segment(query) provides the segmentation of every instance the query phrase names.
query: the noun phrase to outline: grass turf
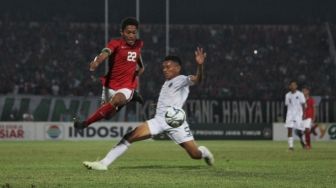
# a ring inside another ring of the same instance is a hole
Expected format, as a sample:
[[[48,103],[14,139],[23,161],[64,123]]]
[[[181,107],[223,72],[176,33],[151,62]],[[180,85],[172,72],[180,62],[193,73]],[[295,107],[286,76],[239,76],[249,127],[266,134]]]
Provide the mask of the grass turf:
[[[203,161],[189,159],[186,153],[181,148],[170,141],[148,141],[136,143],[105,172],[86,170],[80,163],[84,160],[93,160],[104,157],[105,153],[116,143],[112,141],[88,141],[72,142],[68,141],[46,142],[0,142],[0,187],[113,187],[212,187],[282,187],[336,187],[336,142],[323,142],[313,143],[313,149],[309,151],[302,150],[296,142],[296,150],[292,152],[287,151],[287,142],[259,141],[199,141],[199,145],[205,145],[213,152],[216,158],[216,165],[208,168]]]

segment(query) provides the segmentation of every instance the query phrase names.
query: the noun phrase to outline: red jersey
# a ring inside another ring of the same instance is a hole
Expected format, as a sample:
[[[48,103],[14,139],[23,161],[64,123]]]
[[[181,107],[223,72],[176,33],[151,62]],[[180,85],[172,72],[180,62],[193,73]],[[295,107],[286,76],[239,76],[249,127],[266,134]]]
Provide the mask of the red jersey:
[[[314,117],[314,112],[315,114],[314,110],[315,102],[313,98],[309,97],[306,101],[306,107],[304,113],[304,114],[306,118],[310,118],[313,119]]]
[[[99,79],[102,81],[103,86],[116,90],[123,88],[136,89],[137,85],[137,80],[135,72],[136,72],[137,64],[140,58],[141,53],[141,49],[143,46],[143,41],[139,40],[136,40],[133,46],[128,45],[125,40],[121,39],[114,39],[109,42],[107,46],[113,53],[109,56],[109,69],[108,73],[104,76]]]

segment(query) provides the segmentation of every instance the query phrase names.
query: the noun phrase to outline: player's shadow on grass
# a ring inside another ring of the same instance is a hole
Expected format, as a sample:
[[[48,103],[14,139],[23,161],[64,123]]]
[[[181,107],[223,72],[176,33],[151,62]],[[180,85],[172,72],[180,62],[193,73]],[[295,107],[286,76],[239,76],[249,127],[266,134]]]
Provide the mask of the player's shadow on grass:
[[[143,165],[139,166],[129,166],[119,167],[119,169],[181,169],[188,170],[203,169],[207,168],[207,166],[189,165]]]

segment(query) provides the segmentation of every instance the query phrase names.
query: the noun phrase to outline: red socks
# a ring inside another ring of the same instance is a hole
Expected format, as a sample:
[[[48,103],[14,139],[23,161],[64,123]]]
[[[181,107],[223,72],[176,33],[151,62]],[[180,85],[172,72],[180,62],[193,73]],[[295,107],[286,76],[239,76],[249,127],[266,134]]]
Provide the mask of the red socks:
[[[305,137],[306,143],[309,148],[311,147],[310,133],[310,130],[306,130],[305,133]]]
[[[113,116],[116,111],[116,109],[111,103],[107,103],[105,104],[104,104],[99,108],[88,118],[85,121],[86,126],[90,126],[89,125],[104,118],[107,116],[111,115],[112,114]]]

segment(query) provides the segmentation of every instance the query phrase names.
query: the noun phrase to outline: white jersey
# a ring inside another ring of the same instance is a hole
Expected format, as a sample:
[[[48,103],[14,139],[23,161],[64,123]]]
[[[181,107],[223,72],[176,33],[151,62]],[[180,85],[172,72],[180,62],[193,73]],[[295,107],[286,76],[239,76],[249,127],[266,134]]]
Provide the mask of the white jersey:
[[[287,107],[287,112],[286,119],[287,121],[294,120],[302,120],[303,112],[302,105],[305,104],[306,99],[305,98],[302,92],[298,91],[294,92],[296,93],[289,92],[286,94],[285,99],[285,104]]]
[[[177,107],[182,108],[182,107],[186,100],[188,96],[189,92],[189,86],[193,85],[193,82],[190,80],[190,76],[180,75],[170,80],[166,80],[161,89],[157,105],[156,112],[156,116],[159,116],[164,117],[166,111],[169,106]]]

